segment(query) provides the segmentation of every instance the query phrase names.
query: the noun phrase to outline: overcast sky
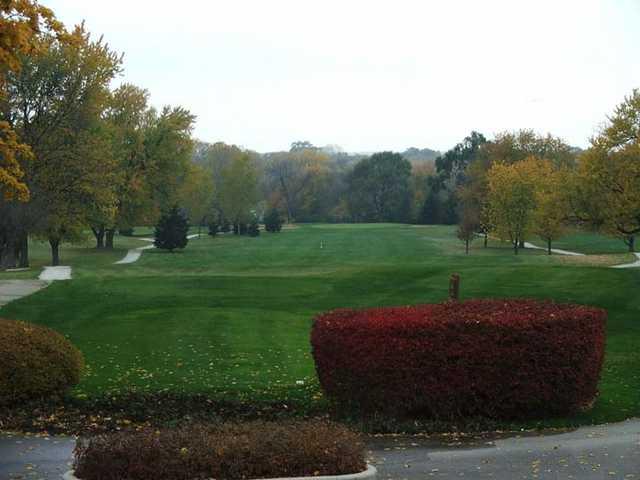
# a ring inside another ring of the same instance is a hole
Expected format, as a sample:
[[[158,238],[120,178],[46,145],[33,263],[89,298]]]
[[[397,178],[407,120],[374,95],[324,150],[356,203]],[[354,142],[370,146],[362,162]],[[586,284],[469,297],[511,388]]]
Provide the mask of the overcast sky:
[[[617,104],[640,83],[640,0],[442,0],[438,1],[276,0],[43,0],[68,26],[84,20],[91,33],[104,35],[112,48],[125,54],[125,71],[119,82],[126,81],[150,90],[153,105],[182,105],[198,116],[195,135],[202,140],[232,143],[263,152],[284,149],[294,140],[308,140],[317,145],[337,144],[349,151],[403,150],[411,146],[447,150],[474,129],[490,137],[498,131],[529,128],[559,136],[575,146],[586,146],[589,138]]]

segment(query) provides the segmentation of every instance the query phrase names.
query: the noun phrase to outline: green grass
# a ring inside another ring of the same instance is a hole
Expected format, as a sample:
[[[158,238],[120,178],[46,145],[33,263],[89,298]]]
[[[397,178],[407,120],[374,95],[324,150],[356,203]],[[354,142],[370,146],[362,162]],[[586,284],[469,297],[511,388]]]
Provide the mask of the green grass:
[[[313,315],[332,308],[439,302],[446,298],[450,273],[461,273],[463,297],[537,297],[602,306],[609,311],[607,354],[599,399],[593,411],[570,418],[547,420],[539,425],[561,426],[612,421],[640,415],[640,294],[640,270],[621,270],[561,263],[562,258],[527,249],[514,257],[509,246],[492,241],[486,250],[478,240],[467,257],[452,227],[418,227],[386,224],[378,225],[305,225],[277,234],[264,234],[257,238],[225,236],[192,240],[184,252],[172,254],[147,250],[139,262],[128,266],[111,264],[125,252],[99,253],[86,248],[72,248],[63,253],[74,267],[74,281],[55,283],[41,292],[3,307],[0,316],[41,323],[64,333],[84,352],[91,370],[74,394],[94,397],[135,387],[143,390],[205,393],[219,399],[242,399],[257,402],[277,400],[316,405],[323,403],[310,354],[309,331]],[[605,250],[610,240],[586,234],[576,236],[576,247],[568,241],[562,248]]]
[[[561,238],[553,242],[552,248],[564,249],[586,254],[605,254],[628,253],[628,246],[619,238],[608,237],[588,232],[578,231],[574,230],[569,232]],[[542,241],[534,242],[537,246],[546,247],[546,242]]]

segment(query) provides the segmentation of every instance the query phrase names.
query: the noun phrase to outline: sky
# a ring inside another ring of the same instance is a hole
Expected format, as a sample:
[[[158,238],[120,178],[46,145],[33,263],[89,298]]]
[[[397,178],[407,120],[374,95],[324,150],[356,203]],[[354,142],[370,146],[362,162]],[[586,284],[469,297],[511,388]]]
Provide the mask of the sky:
[[[148,89],[153,106],[182,105],[198,117],[194,136],[208,142],[222,141],[262,152],[288,149],[292,141],[307,140],[318,146],[335,143],[350,152],[401,151],[411,146],[446,151],[475,129],[490,137],[501,131],[527,128],[561,137],[574,146],[585,147],[612,111],[640,82],[640,0],[266,0],[42,0],[68,27],[84,20],[90,32],[103,36],[113,50],[124,53],[124,73],[115,83],[128,82]]]

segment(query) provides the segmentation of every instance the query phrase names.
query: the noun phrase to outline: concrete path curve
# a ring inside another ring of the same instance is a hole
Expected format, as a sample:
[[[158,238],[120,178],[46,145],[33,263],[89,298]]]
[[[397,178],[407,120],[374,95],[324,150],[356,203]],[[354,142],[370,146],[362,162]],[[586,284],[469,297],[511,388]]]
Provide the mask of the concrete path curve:
[[[136,262],[141,256],[144,250],[149,249],[155,248],[154,244],[129,250],[124,258],[114,263],[115,264],[130,264]],[[138,238],[140,240],[153,243],[155,240],[151,238]],[[200,234],[193,234],[186,237],[191,240],[200,236]]]
[[[45,266],[43,270],[39,276],[39,280],[47,281],[70,280],[72,273],[72,268],[69,266]]]
[[[550,252],[563,255],[576,256],[585,256],[585,254],[581,253],[564,250],[552,248]],[[526,249],[527,248],[547,251],[547,248],[537,246],[529,242],[525,242],[524,244]]]
[[[576,431],[554,435],[526,436],[497,439],[485,438],[459,443],[452,437],[446,443],[419,436],[393,436],[371,437],[366,441],[372,462],[378,470],[378,480],[468,479],[512,480],[516,479],[563,480],[600,480],[604,479],[623,480],[640,478],[640,420],[635,419],[620,423],[581,428]],[[16,435],[0,435],[0,479],[28,479],[59,480],[64,472],[70,469],[75,439],[68,437],[27,437]]]
[[[640,253],[634,253],[637,259],[636,261],[631,263],[618,265],[613,266],[610,268],[636,268],[640,267]]]
[[[554,435],[520,437],[480,441],[473,445],[434,445],[419,437],[386,437],[376,440],[371,446],[375,465],[379,472],[378,479],[413,480],[432,478],[453,479],[485,479],[502,480],[525,479],[557,480],[561,479],[590,480],[614,479],[621,480],[640,478],[640,420],[634,419],[622,423],[580,428],[576,431]]]
[[[0,280],[0,307],[12,301],[32,294],[48,286],[48,282],[40,280]]]
[[[114,263],[115,264],[128,264],[136,262],[140,257],[145,249],[151,249],[155,248],[154,245],[147,245],[149,246],[139,247],[135,249],[130,249],[127,253],[124,258]]]

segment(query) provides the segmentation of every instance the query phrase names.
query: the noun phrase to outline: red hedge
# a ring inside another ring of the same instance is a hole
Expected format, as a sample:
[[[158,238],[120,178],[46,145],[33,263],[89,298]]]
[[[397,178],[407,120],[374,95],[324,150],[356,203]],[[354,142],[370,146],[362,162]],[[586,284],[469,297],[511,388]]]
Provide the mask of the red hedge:
[[[312,349],[320,382],[327,395],[340,404],[368,411],[379,411],[397,414],[420,414],[438,418],[470,416],[510,419],[569,413],[590,407],[595,399],[604,355],[606,312],[599,308],[526,300],[474,300],[465,302],[357,310],[341,309],[322,314],[315,319],[311,336]]]

